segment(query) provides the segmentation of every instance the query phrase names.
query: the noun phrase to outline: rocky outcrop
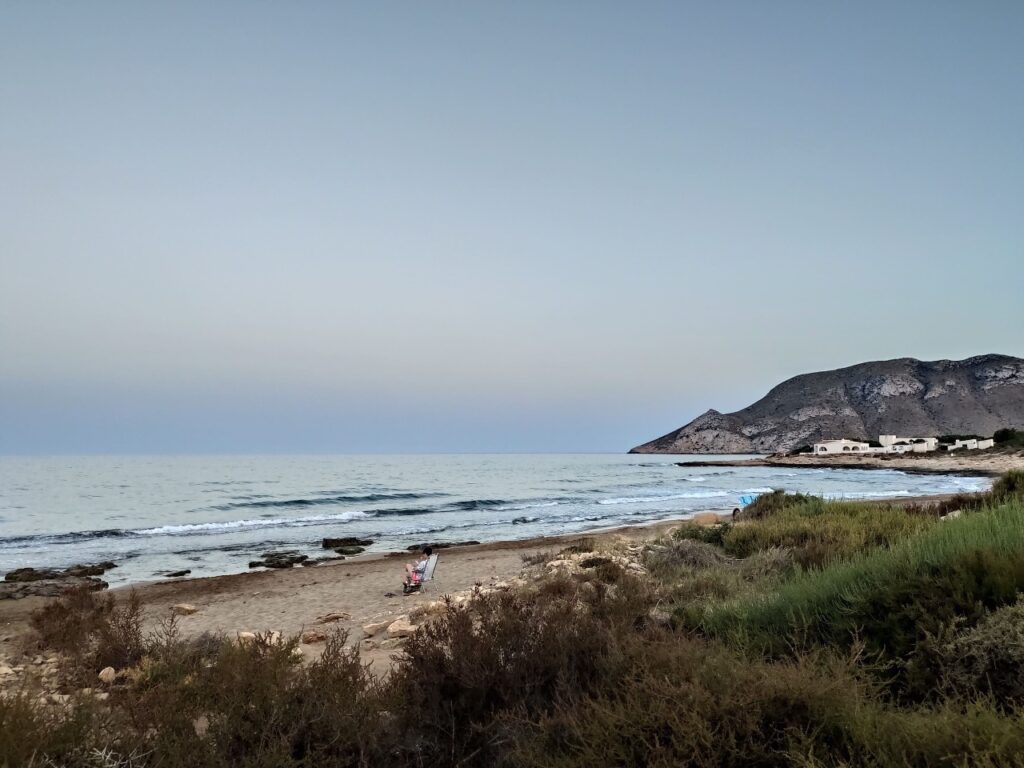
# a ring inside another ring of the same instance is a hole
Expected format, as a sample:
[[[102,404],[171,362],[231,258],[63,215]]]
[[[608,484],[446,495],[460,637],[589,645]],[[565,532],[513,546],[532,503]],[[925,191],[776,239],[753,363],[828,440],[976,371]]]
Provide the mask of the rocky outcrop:
[[[837,370],[800,375],[779,384],[763,398],[745,409],[726,414],[711,409],[677,430],[632,449],[630,453],[704,454],[769,453],[789,450],[827,438],[877,439],[879,434],[917,435],[974,434],[989,436],[1002,427],[1024,428],[1024,359],[992,354],[956,361],[944,360],[928,362],[907,358],[865,363]]]
[[[58,579],[44,579],[27,582],[0,582],[0,599],[19,599],[27,597],[58,597],[76,589],[85,589],[91,591],[98,591],[108,588],[108,583],[94,577],[63,577]]]
[[[301,554],[295,551],[285,551],[281,552],[266,552],[261,555],[261,560],[249,561],[248,568],[257,568],[262,567],[278,569],[292,568],[295,565],[303,563],[309,559],[308,555]]]
[[[0,599],[19,599],[32,596],[57,597],[75,589],[85,589],[91,591],[106,589],[109,584],[96,577],[117,566],[113,562],[105,561],[100,563],[74,565],[65,569],[27,567],[13,570],[5,574],[4,581],[0,583]]]
[[[341,537],[339,538],[324,538],[322,541],[322,547],[326,549],[337,549],[341,547],[365,547],[374,544],[374,540],[356,537]]]

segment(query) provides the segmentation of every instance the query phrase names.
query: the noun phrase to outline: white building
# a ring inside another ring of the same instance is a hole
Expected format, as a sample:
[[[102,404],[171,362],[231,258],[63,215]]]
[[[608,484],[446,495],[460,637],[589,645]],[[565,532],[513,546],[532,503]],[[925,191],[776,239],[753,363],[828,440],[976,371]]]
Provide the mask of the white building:
[[[951,445],[946,447],[948,451],[952,451],[961,449],[970,450],[982,450],[990,448],[994,445],[994,439],[977,439],[957,440]]]
[[[812,450],[815,455],[856,454],[888,454],[923,453],[937,450],[939,446],[938,439],[934,437],[901,437],[894,435],[880,435],[878,440],[880,447],[871,445],[865,442],[845,439],[838,439],[826,440],[813,444]]]
[[[827,440],[813,444],[813,453],[817,455],[829,455],[855,453],[870,453],[871,449],[868,443],[843,439],[834,439],[832,440]]]
[[[912,452],[921,453],[937,450],[938,446],[938,438],[934,437],[921,438],[909,437],[901,437],[894,435],[879,435],[879,442],[883,449],[892,449],[890,450],[882,450],[876,452],[893,452],[897,453]]]

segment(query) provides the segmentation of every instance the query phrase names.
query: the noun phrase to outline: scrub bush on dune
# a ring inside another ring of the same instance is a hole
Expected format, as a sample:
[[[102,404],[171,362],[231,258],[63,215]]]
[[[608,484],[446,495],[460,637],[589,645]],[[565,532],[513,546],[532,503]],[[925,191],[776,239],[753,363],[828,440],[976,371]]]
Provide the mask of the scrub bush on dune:
[[[734,526],[723,538],[723,546],[726,552],[736,557],[746,558],[760,551],[778,547],[789,549],[797,563],[805,567],[816,567],[905,539],[934,524],[931,518],[906,514],[903,509],[861,503],[845,502],[826,502],[816,499],[785,506],[769,516],[741,525]]]
[[[893,689],[900,694],[918,698],[929,695],[938,683],[937,657],[930,649],[937,638],[945,637],[953,621],[971,627],[989,610],[1014,602],[1024,583],[1024,504],[1016,502],[950,522],[936,524],[921,535],[826,568],[798,574],[771,593],[741,598],[700,611],[684,612],[683,620],[712,636],[736,639],[773,655],[790,653],[794,647],[807,647],[820,644],[846,647],[863,640],[869,653],[894,662]]]
[[[1012,708],[1024,706],[1024,600],[1019,600],[1016,604],[1003,607],[988,614],[975,626],[957,634],[940,649],[944,685],[954,693],[968,697],[978,694],[991,696],[1001,707]]]
[[[30,623],[36,634],[40,647],[50,648],[64,654],[63,675],[71,682],[90,684],[98,671],[108,666],[120,669],[137,664],[146,652],[142,627],[143,609],[136,593],[132,590],[125,599],[118,601],[111,595],[101,595],[82,589],[71,590],[64,599],[50,602],[32,615]]]
[[[405,654],[392,674],[394,690],[404,705],[398,714],[406,729],[420,733],[417,748],[425,756],[477,756],[480,765],[497,756],[509,734],[488,725],[500,713],[521,710],[539,714],[554,709],[564,699],[579,696],[619,680],[625,669],[624,643],[644,618],[650,600],[625,577],[617,583],[615,597],[609,598],[596,589],[589,600],[582,600],[573,579],[556,579],[548,589],[527,595],[510,592],[477,597],[470,608],[450,608],[438,622],[424,627],[407,643]]]

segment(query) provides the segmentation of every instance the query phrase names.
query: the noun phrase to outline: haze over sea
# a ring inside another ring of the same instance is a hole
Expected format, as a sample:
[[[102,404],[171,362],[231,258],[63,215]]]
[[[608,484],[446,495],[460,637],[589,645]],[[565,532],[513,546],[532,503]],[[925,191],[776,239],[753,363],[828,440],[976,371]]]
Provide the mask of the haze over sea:
[[[190,569],[195,577],[245,571],[250,560],[267,550],[295,549],[314,557],[332,553],[319,547],[323,537],[357,536],[375,539],[368,552],[393,551],[427,541],[496,541],[575,532],[689,516],[703,510],[734,508],[740,495],[778,488],[851,499],[975,491],[988,486],[983,478],[907,474],[899,471],[768,468],[682,468],[675,464],[681,457],[603,454],[387,455],[212,457],[205,456],[61,457],[0,457],[0,573],[22,566],[62,566],[110,559],[120,566],[104,576],[113,585],[157,579],[160,572]]]

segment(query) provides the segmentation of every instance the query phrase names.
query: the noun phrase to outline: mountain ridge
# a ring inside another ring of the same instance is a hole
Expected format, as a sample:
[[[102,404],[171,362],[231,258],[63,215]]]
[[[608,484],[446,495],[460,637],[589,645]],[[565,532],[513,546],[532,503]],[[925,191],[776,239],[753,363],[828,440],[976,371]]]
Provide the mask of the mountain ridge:
[[[866,362],[832,370],[801,374],[781,382],[752,405],[729,414],[710,409],[682,427],[631,449],[629,453],[769,453],[784,451],[827,438],[877,439],[878,434],[922,435],[959,434],[989,435],[1001,427],[1024,428],[1024,359],[998,354],[984,354],[960,360],[923,361],[908,357]]]

